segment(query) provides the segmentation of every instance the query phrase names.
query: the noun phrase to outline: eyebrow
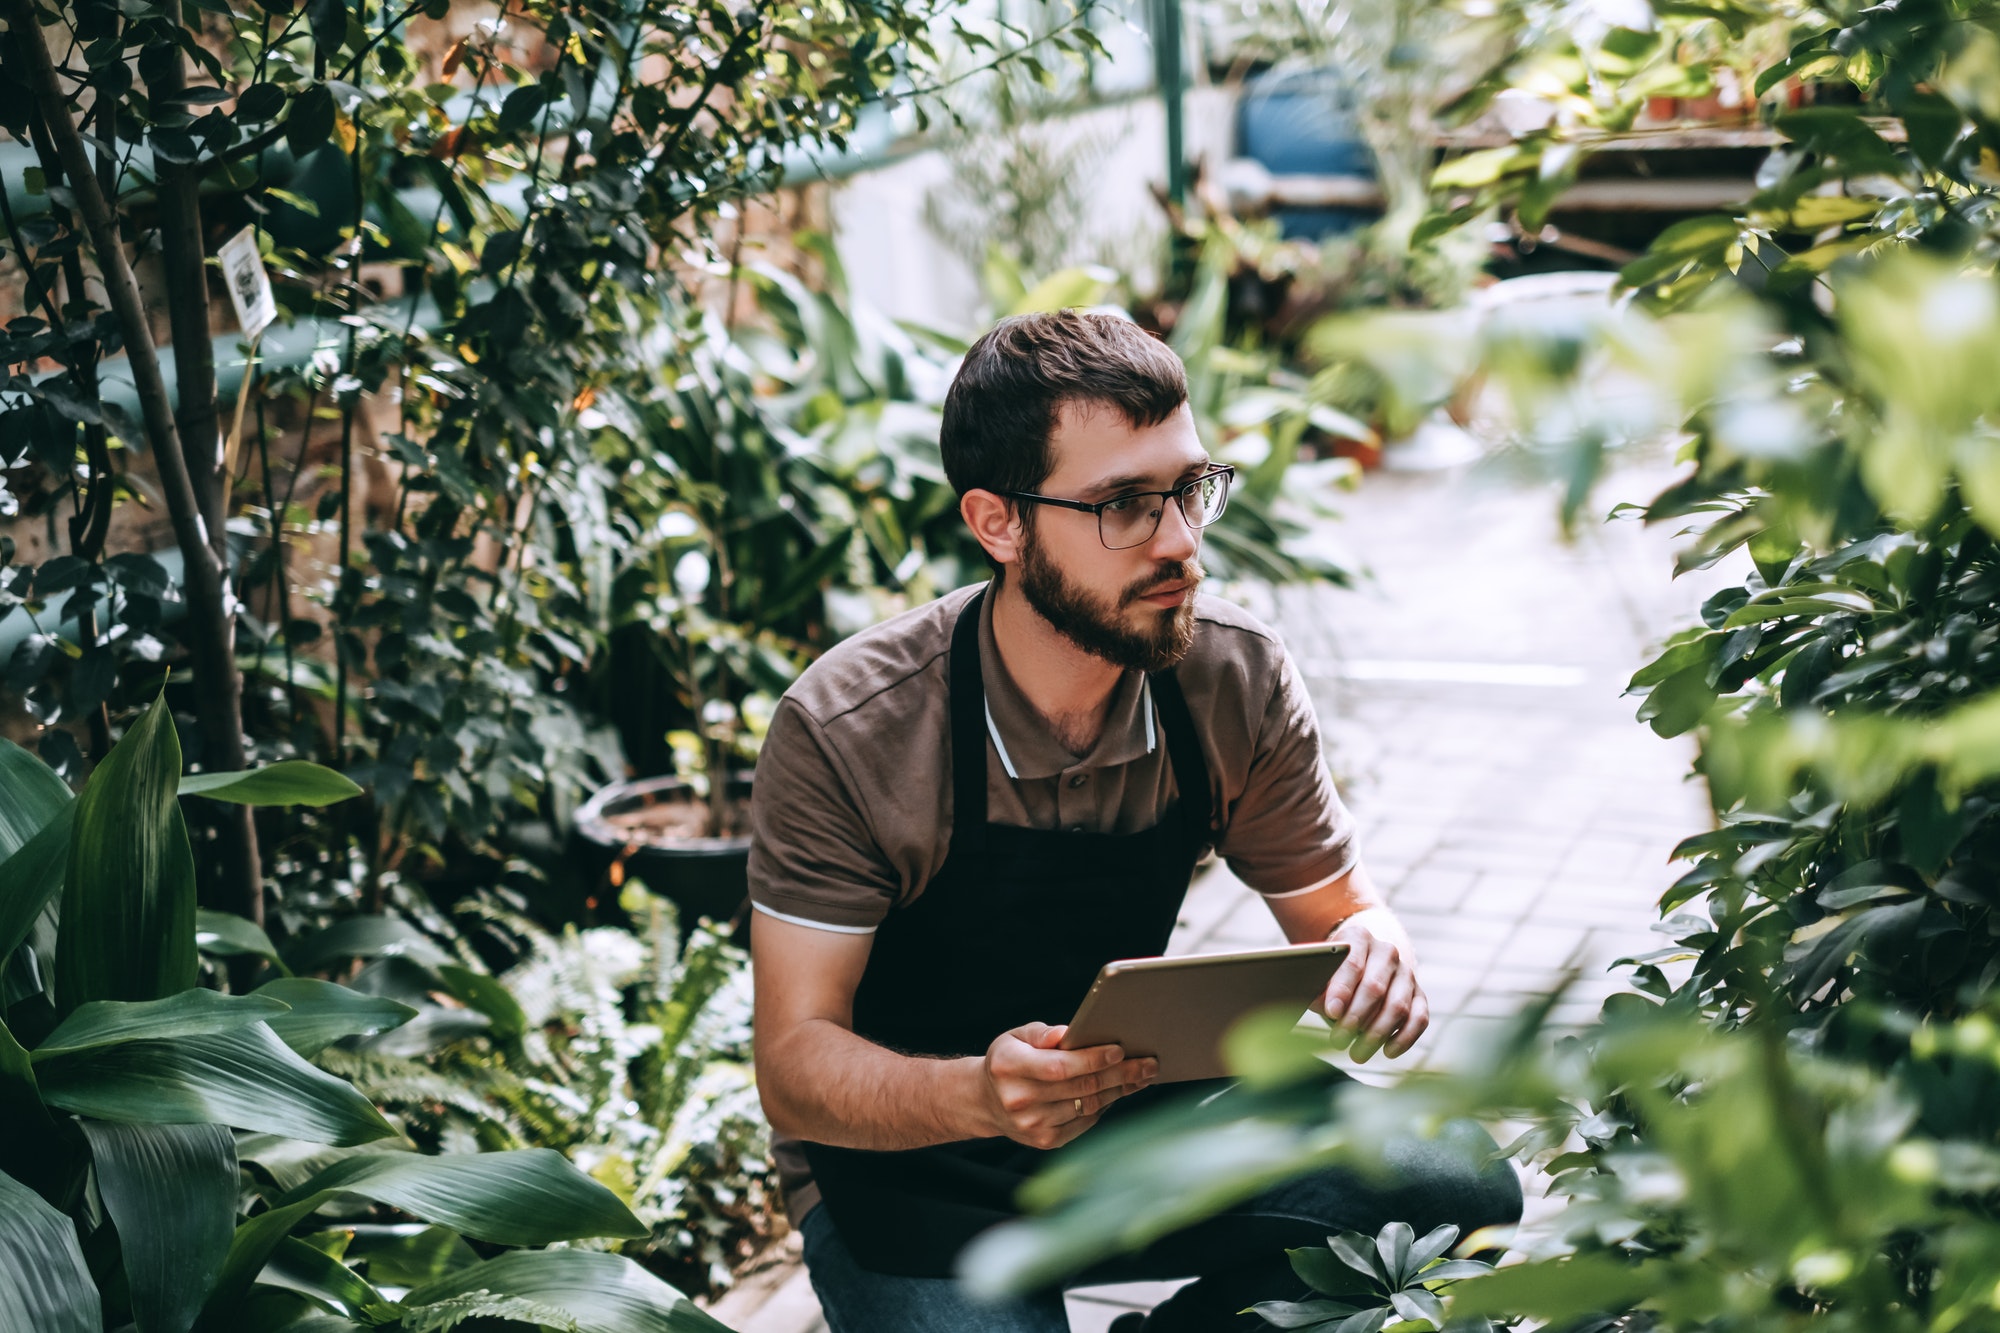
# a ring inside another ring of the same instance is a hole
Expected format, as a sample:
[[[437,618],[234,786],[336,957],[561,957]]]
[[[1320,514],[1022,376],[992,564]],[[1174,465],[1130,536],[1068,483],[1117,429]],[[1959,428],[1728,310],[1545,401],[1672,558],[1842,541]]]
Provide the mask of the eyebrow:
[[[1087,488],[1082,494],[1091,497],[1112,497],[1128,491],[1154,489],[1150,475],[1127,474],[1106,479]],[[1215,466],[1212,459],[1205,457],[1186,468],[1179,474],[1177,480],[1183,482]]]

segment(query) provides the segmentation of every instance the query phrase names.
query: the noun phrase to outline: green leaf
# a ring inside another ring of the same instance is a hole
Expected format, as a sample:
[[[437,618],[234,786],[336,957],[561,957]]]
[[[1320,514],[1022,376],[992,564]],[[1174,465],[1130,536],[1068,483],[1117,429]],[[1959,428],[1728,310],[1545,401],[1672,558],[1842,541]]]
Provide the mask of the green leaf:
[[[0,1021],[0,1127],[11,1126],[16,1133],[25,1128],[34,1131],[45,1131],[53,1128],[54,1123],[42,1101],[31,1058],[4,1023]]]
[[[295,98],[283,123],[286,142],[295,157],[302,157],[325,144],[333,131],[337,110],[332,91],[323,83],[308,86]]]
[[[34,755],[10,741],[0,738],[0,865],[4,863],[59,813],[73,802],[72,794],[55,772]]]
[[[96,1185],[118,1234],[138,1333],[188,1333],[228,1252],[234,1229],[239,1171],[232,1134],[222,1126],[113,1124],[79,1121],[90,1146]]]
[[[194,939],[195,886],[192,853],[176,794],[182,755],[164,695],[147,708],[98,767],[76,804],[76,819],[62,901],[62,920],[56,963],[56,999],[64,1010],[95,1000],[152,1000],[193,988],[199,971]]]
[[[366,994],[335,983],[312,978],[284,978],[264,984],[251,994],[284,1003],[290,1010],[267,1021],[281,1040],[299,1055],[309,1057],[343,1037],[374,1034],[401,1026],[417,1015],[416,1009],[390,998]]]
[[[428,1157],[409,1154],[364,1154],[337,1162],[273,1205],[281,1208],[313,1196],[349,1193],[401,1209],[423,1220],[445,1225],[476,1239],[507,1245],[531,1246],[590,1237],[638,1238],[648,1230],[615,1195],[552,1149],[527,1150]]]
[[[452,994],[466,1005],[489,1018],[494,1032],[505,1037],[518,1037],[526,1030],[527,1020],[519,1003],[508,989],[494,978],[457,965],[443,965],[437,970],[450,988]]]
[[[38,1045],[34,1055],[38,1061],[68,1053],[135,1040],[180,1037],[218,1033],[273,1018],[285,1012],[285,1005],[267,998],[227,995],[196,988],[162,1000],[138,1002],[99,1001],[80,1006]]]
[[[375,1287],[331,1255],[303,1241],[289,1237],[279,1241],[258,1279],[259,1283],[293,1290],[326,1305],[333,1306],[369,1323],[377,1322],[374,1316],[387,1311],[389,1303]]]
[[[9,1176],[0,1173],[0,1329],[53,1333],[100,1333],[104,1326],[100,1296],[83,1260],[74,1225],[31,1190]]]
[[[287,959],[294,971],[305,972],[340,960],[402,955],[431,967],[451,960],[421,932],[398,917],[385,915],[357,915],[338,922],[297,942],[288,950]]]
[[[455,1231],[441,1226],[381,1228],[374,1234],[356,1237],[345,1254],[349,1263],[365,1260],[371,1280],[378,1284],[406,1288],[437,1282],[448,1274],[479,1262],[479,1255]],[[397,1234],[382,1235],[383,1230]]]
[[[76,806],[67,805],[22,847],[0,864],[0,959],[5,959],[30,935],[40,914],[63,888],[68,863]]]
[[[196,915],[196,945],[201,952],[217,957],[250,956],[265,958],[281,973],[289,973],[268,936],[258,925],[236,914],[198,908]]]
[[[238,1228],[226,1263],[204,1314],[204,1325],[224,1322],[248,1290],[270,1254],[291,1229],[338,1195],[348,1194],[397,1207],[425,1221],[440,1223],[473,1238],[504,1244],[543,1244],[596,1237],[636,1238],[648,1234],[643,1224],[609,1191],[550,1149],[437,1157],[395,1152],[374,1153],[337,1162]]]
[[[258,1023],[220,1034],[134,1042],[57,1056],[36,1065],[47,1104],[105,1120],[139,1123],[214,1123],[312,1141],[352,1146],[395,1134],[371,1103],[347,1083],[311,1066],[285,1046],[266,1024]]]
[[[454,1274],[440,1282],[410,1292],[403,1304],[416,1311],[482,1290],[497,1296],[520,1298],[569,1313],[587,1333],[728,1333],[726,1328],[678,1292],[623,1256],[580,1250],[510,1252]]]
[[[329,768],[304,761],[288,760],[249,770],[191,775],[181,778],[178,789],[180,795],[200,795],[216,800],[255,806],[278,806],[291,805],[326,806],[361,794],[362,789],[345,776]]]
[[[1408,1255],[1408,1267],[1412,1273],[1421,1272],[1451,1248],[1458,1238],[1460,1230],[1456,1225],[1446,1224],[1436,1228],[1414,1243]],[[1423,1272],[1424,1280],[1430,1280],[1432,1273]]]
[[[1392,1286],[1403,1286],[1411,1276],[1406,1270],[1414,1237],[1413,1229],[1405,1222],[1390,1222],[1383,1227],[1376,1238],[1376,1247],[1384,1273]]]

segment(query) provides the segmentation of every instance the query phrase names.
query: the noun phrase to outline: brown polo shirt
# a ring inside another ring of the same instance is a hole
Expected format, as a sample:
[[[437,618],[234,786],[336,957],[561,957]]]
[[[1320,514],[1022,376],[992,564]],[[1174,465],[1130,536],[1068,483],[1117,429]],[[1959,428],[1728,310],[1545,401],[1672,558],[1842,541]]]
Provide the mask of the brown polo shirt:
[[[829,931],[870,934],[889,912],[913,902],[946,862],[953,823],[947,660],[955,618],[977,589],[968,587],[842,641],[806,671],[780,701],[757,763],[748,892],[757,912]],[[1353,825],[1324,764],[1316,718],[1303,683],[1275,633],[1230,603],[1202,596],[1194,645],[1176,671],[1207,760],[1217,816],[1216,849],[1239,879],[1266,896],[1307,892],[1349,871],[1356,858]],[[993,639],[990,598],[983,607],[979,641],[988,715],[988,820],[1040,829],[1130,833],[1157,825],[1177,794],[1160,723],[1144,673],[1127,672],[1116,689],[1103,731],[1090,753],[1076,756],[1062,746],[1008,677]],[[817,1200],[795,1144],[774,1144],[794,1222]]]

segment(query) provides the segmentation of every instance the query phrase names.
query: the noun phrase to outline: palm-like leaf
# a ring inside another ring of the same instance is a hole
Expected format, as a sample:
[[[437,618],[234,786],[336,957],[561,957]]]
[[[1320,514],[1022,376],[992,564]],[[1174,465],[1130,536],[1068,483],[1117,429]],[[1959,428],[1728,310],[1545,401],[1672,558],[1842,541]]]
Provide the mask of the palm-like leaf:
[[[117,1230],[138,1333],[188,1333],[227,1254],[233,1233],[239,1175],[232,1134],[217,1125],[131,1125],[83,1121],[80,1125],[90,1145],[95,1181],[107,1212]]]

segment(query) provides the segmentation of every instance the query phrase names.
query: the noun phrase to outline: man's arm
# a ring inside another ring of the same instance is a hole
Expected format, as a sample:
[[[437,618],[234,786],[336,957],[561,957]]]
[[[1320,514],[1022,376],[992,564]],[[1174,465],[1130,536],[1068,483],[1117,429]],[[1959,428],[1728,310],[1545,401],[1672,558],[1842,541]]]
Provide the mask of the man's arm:
[[[1329,939],[1349,945],[1349,953],[1330,983],[1323,1002],[1327,1018],[1355,1035],[1348,1054],[1358,1063],[1367,1061],[1379,1048],[1390,1059],[1406,1054],[1429,1025],[1428,1003],[1416,979],[1414,954],[1406,931],[1383,901],[1364,868],[1357,862],[1347,873],[1306,893],[1266,897],[1266,902],[1290,941],[1300,943]]]
[[[1053,1149],[1093,1126],[1104,1107],[1157,1076],[1157,1060],[1125,1058],[1115,1045],[1066,1052],[1055,1048],[1066,1029],[1035,1022],[998,1036],[983,1057],[933,1059],[897,1054],[852,1032],[852,1002],[872,946],[873,936],[820,930],[757,913],[752,924],[757,1082],[768,1121],[781,1134],[836,1146],[875,1150],[901,1150],[969,1139],[1004,1136],[1032,1147]]]

